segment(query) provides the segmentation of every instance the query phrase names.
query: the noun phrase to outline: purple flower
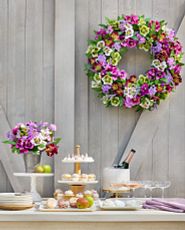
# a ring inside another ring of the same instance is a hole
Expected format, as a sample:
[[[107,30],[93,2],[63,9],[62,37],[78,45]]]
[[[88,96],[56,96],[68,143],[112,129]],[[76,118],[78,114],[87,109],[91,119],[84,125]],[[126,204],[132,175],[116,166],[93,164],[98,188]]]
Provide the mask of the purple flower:
[[[167,79],[168,84],[172,82],[173,78],[169,71],[168,71],[166,75],[165,74],[165,78]]]
[[[14,141],[16,137],[13,133],[14,132],[9,131],[6,136],[7,136],[7,137],[10,141]]]
[[[174,70],[175,74],[179,74],[181,70],[181,66],[180,65],[176,65],[174,68]]]
[[[105,31],[109,34],[112,34],[113,30],[112,26],[108,26],[107,30]]]
[[[157,42],[155,46],[152,46],[151,51],[153,54],[159,53],[160,52],[162,48],[162,44],[158,42]]]
[[[101,54],[99,54],[97,60],[98,60],[100,64],[105,64],[106,63],[106,59],[105,55]]]
[[[141,87],[141,94],[144,95],[148,94],[149,87],[147,83],[144,83]]]
[[[125,20],[120,20],[119,23],[120,23],[119,26],[120,30],[123,31],[125,30],[125,26],[126,22]]]
[[[103,93],[106,93],[104,94],[108,93],[111,88],[111,86],[109,85],[103,85],[102,88]]]
[[[121,45],[117,42],[112,46],[118,51],[120,51],[121,47]]]
[[[150,96],[152,96],[150,97],[154,96],[157,91],[156,86],[154,85],[152,85],[149,89],[148,91]]]
[[[121,79],[126,79],[127,77],[127,72],[125,70],[121,70],[119,76]]]
[[[24,143],[24,148],[27,149],[33,149],[34,147],[34,146],[31,141],[30,139],[26,139]]]
[[[49,129],[55,132],[56,132],[57,129],[55,124],[50,124],[49,127]]]
[[[139,40],[138,43],[141,44],[145,43],[146,39],[142,36],[141,37],[140,33],[137,33],[136,35]]]
[[[132,99],[128,97],[126,97],[124,103],[125,107],[129,108],[133,108],[132,107],[139,104],[140,102],[140,98],[138,97]]]

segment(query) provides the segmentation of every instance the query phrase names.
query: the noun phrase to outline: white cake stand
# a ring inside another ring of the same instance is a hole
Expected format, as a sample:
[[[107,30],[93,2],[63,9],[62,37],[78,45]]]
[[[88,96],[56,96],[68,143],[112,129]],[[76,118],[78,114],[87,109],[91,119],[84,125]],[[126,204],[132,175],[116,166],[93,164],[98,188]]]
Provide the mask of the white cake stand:
[[[50,177],[54,175],[53,173],[14,173],[14,176],[23,177],[30,177],[30,192],[32,195],[34,203],[35,202],[39,202],[43,199],[42,198],[38,192],[36,188],[36,182],[37,177]]]

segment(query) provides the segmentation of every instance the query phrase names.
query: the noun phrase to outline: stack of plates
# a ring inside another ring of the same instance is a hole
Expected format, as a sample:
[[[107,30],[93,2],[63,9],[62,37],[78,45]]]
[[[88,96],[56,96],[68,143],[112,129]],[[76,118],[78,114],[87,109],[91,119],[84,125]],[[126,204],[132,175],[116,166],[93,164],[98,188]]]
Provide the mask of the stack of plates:
[[[9,210],[22,210],[30,208],[34,207],[33,206],[33,200],[31,194],[12,193],[0,193],[0,209]]]

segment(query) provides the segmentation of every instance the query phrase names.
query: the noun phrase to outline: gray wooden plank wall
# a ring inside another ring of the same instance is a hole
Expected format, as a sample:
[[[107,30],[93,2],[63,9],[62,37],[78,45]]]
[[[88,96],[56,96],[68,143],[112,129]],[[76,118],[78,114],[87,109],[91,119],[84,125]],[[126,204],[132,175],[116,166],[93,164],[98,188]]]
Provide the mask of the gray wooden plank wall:
[[[96,188],[100,189],[102,182],[101,175],[103,168],[111,164],[117,152],[124,149],[141,114],[131,110],[126,110],[110,108],[106,110],[90,88],[90,84],[83,70],[83,64],[86,60],[84,55],[87,45],[87,38],[94,38],[93,31],[97,28],[99,23],[104,22],[104,16],[115,17],[120,14],[142,14],[157,19],[164,19],[169,22],[169,26],[178,29],[185,12],[185,0],[104,0],[0,0],[0,102],[6,112],[9,123],[13,126],[16,122],[30,120],[46,120],[50,122],[55,121],[59,127],[58,134],[64,136],[60,154],[55,158],[55,187],[61,187],[56,183],[62,172],[68,170],[60,162],[61,158],[72,149],[74,143],[82,145],[82,152],[87,152],[95,158],[96,163],[83,167],[84,171],[96,172],[100,183]],[[185,115],[184,102],[185,98],[183,85],[166,101],[168,108],[160,126],[155,135],[137,177],[131,179],[171,179],[172,187],[168,192],[168,196],[185,196],[185,148],[184,144],[185,132]],[[134,50],[129,50],[121,64],[131,73],[139,74],[146,70],[150,64],[145,53]],[[0,191],[11,191],[12,189],[2,165],[0,163]],[[44,196],[50,195],[53,190],[54,180],[50,178],[42,181],[40,188]],[[53,160],[43,156],[43,161],[53,165]],[[64,11],[70,9],[70,13]],[[67,40],[65,33],[69,36]],[[59,24],[61,19],[63,23]]]

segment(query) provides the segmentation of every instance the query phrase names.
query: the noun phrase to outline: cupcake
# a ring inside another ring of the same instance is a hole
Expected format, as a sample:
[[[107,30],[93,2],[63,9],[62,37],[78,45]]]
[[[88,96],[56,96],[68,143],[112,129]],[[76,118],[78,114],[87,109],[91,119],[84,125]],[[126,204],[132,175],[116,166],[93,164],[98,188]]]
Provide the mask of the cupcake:
[[[91,181],[95,181],[96,179],[96,175],[94,174],[89,174],[88,176],[88,180]]]
[[[72,177],[72,181],[76,181],[75,182],[80,180],[80,175],[78,174],[73,174]]]
[[[86,174],[82,174],[81,177],[81,181],[86,182],[88,181],[88,175]]]
[[[72,177],[70,174],[63,174],[62,176],[62,180],[65,181],[71,181]]]
[[[61,195],[59,196],[63,195],[63,191],[60,189],[56,189],[53,195],[56,200],[58,200],[58,196]]]
[[[85,196],[81,193],[77,193],[76,196],[76,198],[83,198]]]
[[[74,193],[70,190],[66,191],[65,190],[64,196],[64,200],[68,200],[73,197],[74,197]]]
[[[99,195],[97,191],[96,190],[92,190],[92,198],[93,196],[94,200],[98,200],[99,199]]]
[[[84,190],[84,197],[91,196],[92,196],[92,192],[90,190],[86,190],[85,192]]]

